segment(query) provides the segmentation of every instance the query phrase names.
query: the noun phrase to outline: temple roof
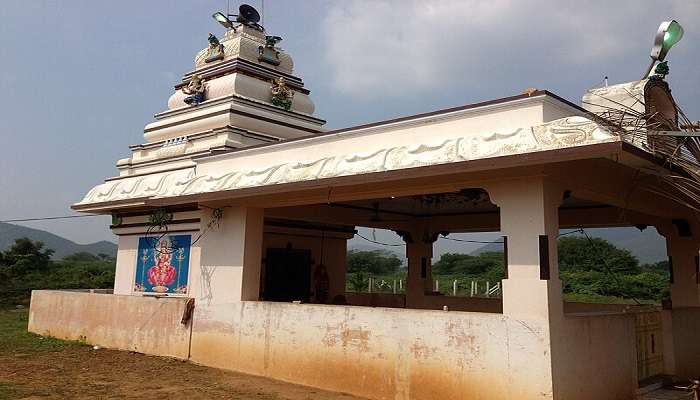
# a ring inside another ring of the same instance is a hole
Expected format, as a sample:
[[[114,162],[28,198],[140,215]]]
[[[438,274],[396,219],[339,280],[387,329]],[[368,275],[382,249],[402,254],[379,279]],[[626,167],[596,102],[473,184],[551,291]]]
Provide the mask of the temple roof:
[[[584,110],[546,91],[527,94],[340,130],[274,143],[260,145],[196,159],[194,164],[168,171],[115,178],[93,188],[74,208],[96,211],[113,207],[145,205],[149,200],[186,197],[215,192],[228,192],[240,189],[304,182],[450,164],[456,164],[503,157],[542,154],[595,145],[620,142],[620,137],[587,117]],[[519,125],[514,121],[542,121],[545,115],[565,116],[536,124],[526,123]],[[531,114],[539,106],[538,117]],[[497,161],[491,168],[499,168]],[[528,162],[534,162],[531,155]]]

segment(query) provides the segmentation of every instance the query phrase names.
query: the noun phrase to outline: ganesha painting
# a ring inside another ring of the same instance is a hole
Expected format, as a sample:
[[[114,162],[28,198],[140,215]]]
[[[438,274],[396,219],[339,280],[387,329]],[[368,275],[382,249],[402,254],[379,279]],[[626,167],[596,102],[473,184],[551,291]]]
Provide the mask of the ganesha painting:
[[[188,285],[189,259],[191,240],[191,235],[172,235],[160,237],[139,237],[139,244],[137,264],[134,288],[134,292],[150,292],[164,294],[186,294]]]

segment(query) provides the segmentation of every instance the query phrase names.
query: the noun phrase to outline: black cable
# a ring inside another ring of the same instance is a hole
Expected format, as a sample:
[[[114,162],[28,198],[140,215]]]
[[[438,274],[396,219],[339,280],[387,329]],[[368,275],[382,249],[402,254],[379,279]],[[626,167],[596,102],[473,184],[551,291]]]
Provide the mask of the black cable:
[[[473,243],[486,244],[502,244],[505,242],[501,241],[485,241],[469,240],[453,238],[447,237],[446,235],[442,235],[442,238],[449,240],[461,242]],[[564,236],[576,233],[583,233],[581,228],[576,230],[559,234],[558,237]]]
[[[67,219],[79,218],[96,217],[103,215],[92,214],[87,215],[80,215],[62,216],[42,217],[32,218],[16,219],[4,220],[0,220],[0,223],[23,222],[36,221],[50,220]]]
[[[402,247],[405,245],[403,244],[392,244],[384,243],[376,241],[369,239],[358,233],[354,234],[367,241],[372,243],[381,245],[385,246]]]
[[[485,241],[469,240],[453,238],[447,237],[446,235],[442,235],[442,238],[449,240],[460,242],[472,243],[485,244],[502,244],[505,242],[501,241]]]
[[[557,238],[558,237],[564,236],[577,233],[585,234],[584,230],[581,228],[580,228],[573,231],[562,233],[558,234]]]

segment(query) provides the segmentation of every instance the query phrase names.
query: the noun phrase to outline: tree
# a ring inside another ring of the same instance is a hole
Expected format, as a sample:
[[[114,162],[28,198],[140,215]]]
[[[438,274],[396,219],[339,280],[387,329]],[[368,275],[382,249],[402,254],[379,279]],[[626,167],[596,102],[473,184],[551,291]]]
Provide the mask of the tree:
[[[57,288],[108,288],[112,287],[114,281],[115,265],[115,259],[111,257],[102,255],[96,256],[89,253],[82,252],[67,256],[61,260],[56,262],[51,274],[50,275],[50,285]]]
[[[579,237],[567,236],[559,239],[558,243],[559,267],[561,271],[584,271],[591,270],[604,272],[609,268],[612,272],[627,273],[634,273],[639,272],[639,263],[636,257],[633,256],[629,250],[617,248],[611,243],[601,238],[591,238]]]
[[[397,273],[402,265],[401,261],[396,254],[381,250],[368,251],[350,250],[347,255],[347,273],[350,274],[360,272],[376,275],[385,275]]]
[[[360,271],[350,274],[347,280],[348,285],[350,290],[357,292],[361,292],[366,290],[368,286],[368,280],[366,276]]]
[[[639,268],[643,271],[652,272],[659,274],[664,274],[668,275],[669,271],[669,264],[667,260],[663,260],[665,261],[660,261],[655,263],[649,264],[644,264]]]
[[[4,275],[13,278],[19,277],[33,272],[46,270],[49,266],[51,257],[54,252],[52,249],[44,249],[44,242],[37,241],[33,241],[26,237],[15,240],[15,244],[5,251],[0,253],[0,265],[3,270]]]
[[[613,301],[617,298],[659,301],[668,296],[668,263],[664,261],[649,265],[640,266],[638,260],[627,250],[618,248],[604,239],[567,236],[559,239],[558,246],[560,273],[565,293],[573,295],[577,300],[592,301]],[[446,253],[433,266],[433,276],[437,278],[458,279],[464,278],[485,281],[496,282],[504,278],[503,252],[490,252],[474,256],[463,254]]]
[[[669,295],[668,282],[668,263],[664,261],[655,264],[639,266],[638,260],[627,250],[618,248],[606,240],[599,238],[588,239],[583,237],[570,237],[560,237],[558,250],[559,254],[560,275],[564,285],[564,292],[583,296],[588,299],[593,300],[597,298],[609,301],[609,297],[659,301]]]
[[[500,270],[500,275],[502,275],[504,261],[502,252],[484,252],[475,257],[467,254],[451,253],[444,253],[432,268],[433,274],[475,276],[486,274],[491,271],[490,275],[498,276]]]
[[[76,253],[58,261],[52,261],[53,250],[44,248],[43,243],[33,241],[27,238],[16,239],[14,245],[0,254],[0,302],[26,302],[32,289],[107,288],[113,287],[115,267],[115,259],[105,255],[95,256],[88,253]]]
[[[18,238],[10,248],[0,253],[0,302],[8,300],[13,302],[17,299],[21,299],[27,297],[29,290],[27,286],[27,282],[38,282],[42,280],[42,276],[48,272],[51,264],[51,256],[54,250],[44,249],[43,242],[35,242],[27,238]]]

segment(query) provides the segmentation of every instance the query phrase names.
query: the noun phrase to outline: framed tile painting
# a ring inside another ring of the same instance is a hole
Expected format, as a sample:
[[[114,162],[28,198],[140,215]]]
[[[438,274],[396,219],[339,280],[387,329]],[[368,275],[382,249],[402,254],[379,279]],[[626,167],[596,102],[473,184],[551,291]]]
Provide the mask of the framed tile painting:
[[[135,275],[134,292],[180,295],[186,294],[188,290],[188,283],[191,243],[192,237],[189,233],[185,235],[147,236],[139,238],[138,245],[137,265]]]

